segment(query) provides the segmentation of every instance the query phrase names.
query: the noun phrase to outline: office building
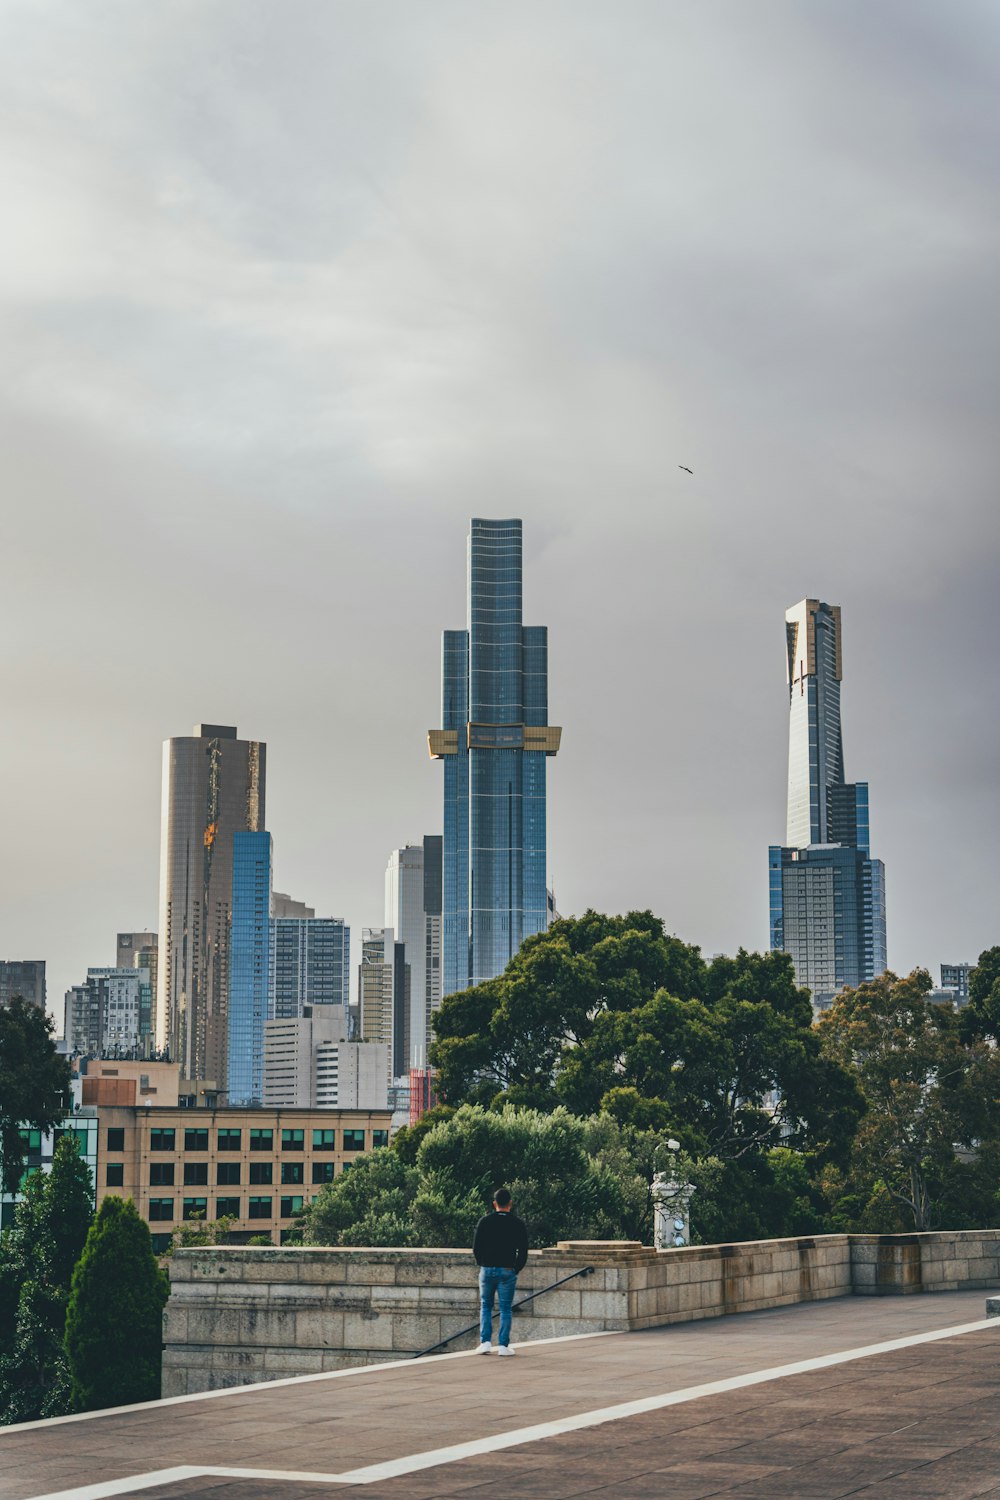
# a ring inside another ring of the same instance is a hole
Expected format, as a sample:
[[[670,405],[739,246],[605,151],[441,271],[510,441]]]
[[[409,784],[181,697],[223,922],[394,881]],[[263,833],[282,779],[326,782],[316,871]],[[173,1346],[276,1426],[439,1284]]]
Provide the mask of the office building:
[[[547,926],[546,835],[546,759],[559,750],[561,730],[548,724],[547,628],[522,624],[522,530],[520,520],[472,520],[468,545],[468,628],[443,632],[441,729],[429,731],[430,756],[444,761],[444,800],[442,934],[443,994],[459,991],[501,972],[527,936]]]
[[[388,1048],[383,1045],[347,1040],[345,1015],[341,1007],[306,1007],[304,1013],[297,1018],[269,1020],[265,1027],[264,1062],[264,1104],[269,1107],[387,1109]]]
[[[409,1002],[410,996],[409,967],[405,959],[405,944],[396,941],[393,928],[363,928],[362,933],[362,951],[358,974],[358,996],[360,1037],[363,1042],[381,1045],[388,1049],[387,1083],[407,1073],[409,1053]]]
[[[164,744],[161,825],[159,960],[156,1017],[157,1042],[192,1080],[214,1080],[222,1090],[227,1087],[229,960],[233,875],[233,836],[238,830],[259,833],[265,829],[266,746],[260,742],[239,739],[235,727],[200,724],[190,737],[171,738]]]
[[[144,995],[148,998],[150,991],[149,970],[109,966],[88,968],[85,984],[71,987],[65,994],[64,1037],[67,1053],[94,1057],[112,1053],[124,1057],[141,1058],[148,1050],[140,1031],[140,1017]]]
[[[141,1043],[149,1050],[153,1048],[155,1036],[155,1005],[158,965],[158,935],[154,932],[119,932],[116,937],[115,966],[121,968],[132,968],[146,971],[146,976],[140,987],[139,1031]]]
[[[0,960],[0,1006],[7,1005],[12,998],[19,996],[44,1010],[46,1003],[46,960]]]
[[[74,1082],[71,1091],[73,1095],[72,1108],[52,1130],[45,1131],[32,1127],[20,1129],[20,1140],[23,1153],[23,1175],[15,1193],[4,1193],[0,1184],[0,1231],[7,1229],[13,1222],[16,1207],[21,1197],[24,1184],[28,1177],[38,1171],[50,1172],[56,1146],[64,1134],[76,1139],[80,1155],[91,1173],[91,1181],[96,1184],[98,1177],[98,1117],[95,1109],[80,1106],[78,1085]]]
[[[174,1229],[186,1222],[231,1219],[233,1239],[239,1243],[261,1233],[282,1240],[304,1205],[364,1152],[389,1143],[390,1116],[387,1111],[162,1107],[97,1106],[100,1136],[96,1166],[98,1205],[108,1194],[133,1198],[140,1215],[149,1223],[157,1254],[169,1249]]]
[[[233,834],[233,870],[228,1009],[227,1099],[230,1106],[260,1103],[263,1097],[264,1025],[268,1015],[268,990],[270,967],[272,841],[269,833],[238,830]]]
[[[786,844],[769,849],[770,948],[791,954],[798,983],[811,991],[816,1009],[826,1009],[838,991],[879,976],[887,966],[884,865],[871,857],[868,783],[845,781],[840,699],[843,663],[840,608],[807,598],[786,612],[786,658],[789,699],[789,745]]]
[[[968,1003],[970,996],[970,974],[974,965],[969,963],[949,964],[941,963],[940,968],[940,980],[942,989],[949,989],[955,991],[956,1004],[963,1005]]]
[[[409,1052],[407,1067],[425,1068],[430,1034],[430,1018],[441,1002],[441,888],[442,836],[425,836],[421,844],[407,845],[390,855],[385,878],[385,921],[405,947],[405,960],[410,969]]]
[[[306,1006],[334,1006],[339,1008],[346,1023],[350,1000],[350,929],[341,918],[317,918],[312,915],[308,917],[277,916],[272,918],[269,957],[269,1016],[278,1019],[299,1017]]]

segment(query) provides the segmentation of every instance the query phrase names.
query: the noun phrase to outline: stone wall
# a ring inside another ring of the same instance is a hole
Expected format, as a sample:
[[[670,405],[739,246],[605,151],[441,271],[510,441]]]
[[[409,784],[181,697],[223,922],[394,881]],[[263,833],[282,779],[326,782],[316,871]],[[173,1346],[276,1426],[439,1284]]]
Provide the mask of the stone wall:
[[[177,1251],[170,1261],[171,1295],[164,1317],[164,1395],[174,1395],[410,1357],[472,1323],[477,1317],[476,1269],[469,1251],[290,1247],[206,1247]],[[656,1251],[632,1242],[566,1242],[531,1255],[517,1286],[519,1299],[589,1265],[593,1271],[541,1296],[515,1314],[514,1341],[607,1331],[626,1331],[858,1293],[879,1295],[1000,1286],[1000,1230],[894,1236],[835,1235]],[[473,1346],[479,1339],[473,1332],[449,1345],[451,1351]]]

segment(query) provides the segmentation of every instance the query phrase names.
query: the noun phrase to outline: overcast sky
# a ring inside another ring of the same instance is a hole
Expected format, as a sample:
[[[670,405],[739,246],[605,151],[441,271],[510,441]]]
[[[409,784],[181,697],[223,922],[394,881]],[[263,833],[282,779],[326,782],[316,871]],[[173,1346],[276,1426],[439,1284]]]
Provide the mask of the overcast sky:
[[[465,624],[465,538],[471,514],[524,518],[526,622],[550,627],[550,718],[564,726],[563,751],[550,765],[549,875],[563,913],[648,906],[708,953],[767,946],[767,844],[784,840],[787,714],[783,611],[806,594],[843,606],[845,770],[871,784],[873,852],[885,860],[891,967],[972,959],[1000,939],[998,744],[1000,297],[1000,13],[992,0],[613,0],[422,0],[170,0],[5,0],[0,26],[3,233],[0,238],[2,544],[0,957],[47,957],[51,1009],[89,966],[113,961],[115,931],[156,925],[161,742],[204,719],[266,741],[276,887],[359,926],[381,924],[388,851],[441,828],[441,767],[426,758],[425,731],[438,723],[440,630]]]

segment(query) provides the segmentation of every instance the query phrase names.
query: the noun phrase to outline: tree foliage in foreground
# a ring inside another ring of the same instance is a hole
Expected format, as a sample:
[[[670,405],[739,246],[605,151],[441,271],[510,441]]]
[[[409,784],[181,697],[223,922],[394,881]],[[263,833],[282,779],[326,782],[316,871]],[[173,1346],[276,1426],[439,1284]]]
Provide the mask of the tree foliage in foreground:
[[[132,1200],[111,1196],[103,1200],[73,1275],[65,1337],[74,1409],[82,1411],[157,1399],[161,1390],[162,1311],[169,1294],[169,1283],[154,1254],[148,1225],[140,1218]]]
[[[8,1424],[61,1414],[69,1409],[69,1381],[63,1342],[67,1305],[74,1266],[83,1248],[93,1214],[93,1186],[90,1171],[80,1155],[76,1140],[67,1134],[57,1144],[50,1173],[34,1172],[27,1181],[10,1229],[0,1238],[0,1423]]]
[[[69,1062],[57,1053],[52,1039],[53,1021],[42,1008],[19,997],[14,997],[8,1004],[0,1007],[0,1163],[3,1192],[16,1193],[23,1169],[25,1155],[21,1139],[21,1129],[30,1128],[46,1131],[56,1127],[65,1110],[70,1076]]]
[[[950,1006],[932,1003],[926,998],[932,986],[928,971],[918,969],[903,979],[889,972],[871,982],[841,993],[816,1025],[826,1056],[857,1073],[869,1107],[858,1128],[848,1172],[827,1183],[838,1223],[888,1232],[903,1228],[925,1230],[947,1223],[948,1227],[987,1227],[998,1222],[996,1191],[1000,1133],[1000,1056],[995,1047],[975,1037],[963,1039],[967,1021]]]
[[[561,920],[525,942],[500,977],[446,998],[435,1018],[431,1062],[439,1071],[439,1091],[446,1103],[527,1104],[548,1111],[562,1104],[581,1117],[609,1112],[624,1123],[674,1134],[694,1157],[735,1161],[785,1146],[807,1151],[819,1161],[844,1159],[865,1104],[851,1071],[822,1051],[813,1027],[809,993],[797,987],[788,955],[740,953],[705,963],[698,949],[665,934],[663,922],[647,910],[612,918],[588,911],[582,918]]]

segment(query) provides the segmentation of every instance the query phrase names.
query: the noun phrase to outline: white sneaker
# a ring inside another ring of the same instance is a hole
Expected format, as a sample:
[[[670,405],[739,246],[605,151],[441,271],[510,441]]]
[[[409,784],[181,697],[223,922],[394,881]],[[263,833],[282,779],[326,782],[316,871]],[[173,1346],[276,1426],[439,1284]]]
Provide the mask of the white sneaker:
[[[491,1353],[491,1343],[482,1341],[475,1352],[480,1355],[485,1355]]]
[[[511,1357],[515,1355],[515,1350],[509,1346],[501,1346],[497,1349],[500,1356]]]

